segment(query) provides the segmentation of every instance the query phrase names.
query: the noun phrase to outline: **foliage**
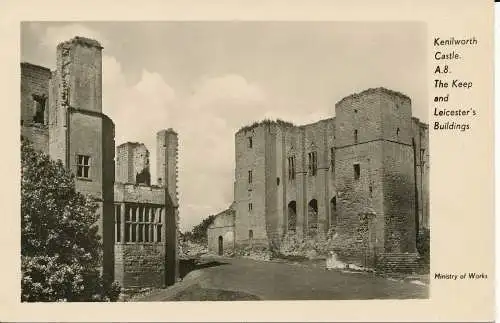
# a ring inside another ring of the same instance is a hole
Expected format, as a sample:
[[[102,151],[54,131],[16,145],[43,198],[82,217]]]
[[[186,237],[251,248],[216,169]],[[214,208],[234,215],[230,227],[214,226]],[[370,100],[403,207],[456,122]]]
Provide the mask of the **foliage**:
[[[22,139],[21,154],[21,218],[22,301],[116,301],[121,290],[117,284],[105,281],[101,275],[100,269],[102,245],[97,230],[97,205],[89,198],[76,191],[73,175],[65,169],[60,161],[54,162],[47,156],[32,149],[29,143]]]
[[[430,231],[428,228],[424,228],[418,233],[416,244],[417,250],[421,258],[424,263],[429,264],[430,260]]]
[[[193,242],[206,244],[208,239],[207,236],[207,231],[208,227],[212,224],[215,218],[215,215],[211,215],[204,219],[203,219],[201,223],[197,225],[189,232],[187,232],[183,234],[183,238],[184,240],[188,240]]]
[[[289,122],[280,119],[272,120],[267,118],[259,122],[255,122],[249,125],[244,126],[237,131],[239,132],[237,133],[250,131],[257,127],[261,125],[266,125],[268,126],[274,124],[284,127],[291,127],[295,126],[295,125]]]

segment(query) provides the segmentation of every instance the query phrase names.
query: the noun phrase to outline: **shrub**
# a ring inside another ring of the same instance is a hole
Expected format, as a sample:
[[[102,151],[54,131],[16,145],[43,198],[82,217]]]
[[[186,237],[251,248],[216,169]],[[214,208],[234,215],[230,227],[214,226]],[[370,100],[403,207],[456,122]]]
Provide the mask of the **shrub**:
[[[97,206],[91,199],[76,191],[73,176],[60,162],[54,162],[47,156],[32,149],[29,143],[22,139],[21,150],[21,261],[22,278],[21,285],[22,291],[21,300],[30,302],[37,301],[117,301],[121,289],[117,283],[106,281],[102,276],[100,270],[102,247],[96,223],[99,217],[96,212]]]

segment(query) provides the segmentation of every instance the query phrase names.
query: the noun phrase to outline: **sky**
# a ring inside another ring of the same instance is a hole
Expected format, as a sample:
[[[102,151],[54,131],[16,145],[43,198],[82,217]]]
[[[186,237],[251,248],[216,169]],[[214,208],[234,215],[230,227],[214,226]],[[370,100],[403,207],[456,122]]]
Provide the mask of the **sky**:
[[[334,116],[336,102],[348,95],[370,88],[382,86],[408,95],[412,100],[413,115],[428,122],[426,28],[425,24],[415,22],[24,22],[21,26],[21,60],[55,69],[56,45],[77,35],[98,40],[103,46],[103,112],[114,120],[116,145],[129,141],[143,142],[149,148],[152,179],[156,179],[156,132],[162,129],[173,128],[179,135],[179,192],[181,231],[189,230],[203,219],[227,208],[233,200],[234,164],[234,136],[238,128],[266,118],[286,120],[298,124],[305,124]]]

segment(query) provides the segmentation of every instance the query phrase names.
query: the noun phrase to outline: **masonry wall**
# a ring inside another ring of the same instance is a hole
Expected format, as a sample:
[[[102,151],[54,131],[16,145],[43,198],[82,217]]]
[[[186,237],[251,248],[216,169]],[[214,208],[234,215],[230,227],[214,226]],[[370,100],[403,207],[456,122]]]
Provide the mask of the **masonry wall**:
[[[48,154],[49,150],[48,121],[49,115],[49,83],[51,76],[51,71],[47,68],[27,63],[21,63],[21,133],[22,137],[28,139],[32,144],[34,149]],[[36,106],[34,97],[43,98],[43,105],[44,113],[42,122],[35,120]]]
[[[415,252],[416,230],[415,226],[417,214],[416,210],[415,177],[415,162],[414,157],[418,158],[418,155],[414,156],[412,123],[411,102],[409,98],[390,91],[382,91],[380,96],[383,126],[383,135],[384,139],[383,150],[384,174],[383,181],[384,189],[385,233],[385,252]]]
[[[117,147],[117,157],[116,178],[118,182],[125,183],[133,183],[150,185],[151,183],[150,167],[149,152],[145,145],[141,143],[135,143],[127,142]]]
[[[35,150],[48,154],[49,141],[49,137],[48,130],[46,126],[30,125],[32,126],[21,126],[21,136],[29,140]]]
[[[298,213],[300,208],[297,207],[299,201],[299,195],[302,195],[303,189],[298,183],[302,176],[302,157],[303,153],[300,147],[301,140],[304,136],[301,136],[302,132],[298,127],[282,129],[283,134],[282,161],[280,159],[282,171],[282,181],[281,179],[284,200],[282,205],[283,227],[283,231],[286,235],[295,230],[295,233],[299,232],[300,236],[302,233],[302,225],[298,223],[303,223],[302,219],[303,215]],[[288,159],[293,157],[295,160],[295,175],[289,174],[289,163]],[[291,219],[290,213],[293,209],[294,204],[295,206],[295,215],[297,219],[295,223],[295,226],[289,227]]]
[[[413,152],[411,147],[386,141],[383,148],[384,156],[384,175],[383,179],[384,191],[385,235],[385,252],[416,252],[415,212],[415,206],[414,175],[412,164]]]
[[[45,105],[46,119],[48,119],[48,109],[49,85],[49,81],[51,77],[51,73],[50,69],[32,64],[24,62],[21,65],[21,119],[23,124],[26,123],[28,124],[33,122],[33,118],[35,114],[35,104],[33,96],[45,97],[46,101]]]
[[[179,260],[178,256],[180,251],[180,245],[178,244],[180,232],[179,229],[179,209],[178,186],[178,153],[179,141],[177,133],[172,128],[157,132],[157,156],[158,174],[164,179],[161,186],[165,188],[164,193],[165,208],[166,240],[166,284],[169,285],[175,284],[179,278]]]
[[[266,203],[266,175],[265,171],[266,153],[266,129],[261,126],[257,126],[250,129],[246,129],[237,133],[235,137],[235,209],[236,213],[235,222],[235,247],[248,245],[250,242],[250,229],[253,233],[253,244],[256,245],[268,246],[266,227],[265,211]],[[252,183],[248,183],[248,171],[252,170]],[[248,138],[252,138],[252,147],[250,148]],[[250,202],[252,206],[250,211],[249,207]]]
[[[305,219],[305,228],[310,236],[325,235],[329,227],[329,209],[330,193],[328,184],[330,169],[329,155],[330,151],[328,141],[328,137],[334,135],[328,131],[329,125],[334,119],[327,119],[316,123],[304,126],[305,140],[304,155],[306,160],[309,153],[314,152],[317,154],[316,175],[314,175],[307,169],[303,169],[308,171],[306,178],[306,194],[304,202],[307,206],[307,215]],[[313,200],[317,200],[317,218],[316,223],[310,223],[314,218],[310,218],[309,203]],[[313,225],[316,229],[312,229]]]
[[[171,285],[178,277],[177,239],[178,235],[178,136],[172,129],[159,131],[158,139],[159,152],[158,157],[159,173],[164,179],[160,186],[150,186],[149,167],[149,154],[144,145],[139,145],[126,154],[125,164],[133,165],[131,171],[126,174],[124,182],[128,182],[128,175],[132,174],[133,182],[141,185],[115,184],[115,129],[112,120],[102,113],[102,48],[97,41],[85,38],[76,37],[57,46],[57,69],[52,72],[48,69],[26,63],[21,63],[21,134],[31,140],[36,148],[50,154],[52,159],[60,159],[67,168],[76,175],[78,167],[78,155],[90,156],[88,176],[77,176],[75,180],[77,190],[94,198],[98,206],[98,232],[103,238],[103,272],[106,278],[114,278],[128,288]],[[32,123],[35,109],[33,96],[46,98],[43,122]],[[122,163],[124,155],[117,154],[117,160]],[[124,174],[116,172],[117,177],[122,178]],[[130,238],[133,230],[135,237],[133,242]]]
[[[384,172],[383,165],[383,129],[382,112],[380,106],[380,93],[376,91],[369,91],[359,95],[352,95],[340,101],[336,106],[336,119],[335,136],[336,140],[335,161],[335,179],[337,194],[337,231],[339,235],[337,247],[342,256],[349,258],[361,258],[373,251],[366,250],[367,242],[362,240],[369,238],[364,233],[363,214],[374,214],[370,230],[375,232],[370,236],[376,241],[371,241],[373,249],[381,251],[384,245],[384,186],[382,181]],[[359,175],[355,173],[359,166]]]
[[[419,222],[420,228],[429,228],[429,161],[429,141],[428,126],[422,123],[416,118],[412,118],[412,134],[416,144],[417,160],[417,186],[418,192],[417,201],[420,221]]]
[[[221,236],[222,238],[223,253],[227,255],[232,253],[234,249],[234,222],[235,218],[234,211],[229,209],[217,215],[212,224],[208,228],[207,232],[208,248],[211,253],[219,254],[219,240]]]
[[[264,171],[265,199],[264,215],[265,221],[265,233],[271,248],[275,249],[279,249],[281,235],[280,224],[282,217],[280,206],[281,202],[279,198],[279,193],[281,193],[281,187],[277,185],[277,180],[280,174],[279,170],[281,169],[279,164],[281,153],[281,134],[276,124],[263,124],[264,132],[264,143],[265,147],[264,160]]]
[[[116,280],[120,282],[123,287],[127,289],[137,289],[151,287],[155,287],[160,288],[165,286],[165,268],[164,264],[165,250],[165,246],[157,244],[115,244],[116,263],[115,276]]]
[[[113,121],[108,117],[103,115],[101,120],[102,122],[102,168],[103,172],[102,179],[102,187],[103,209],[102,215],[103,247],[104,257],[103,261],[104,271],[108,277],[114,280],[113,274],[114,272],[114,243],[116,238],[114,228],[114,193],[115,171],[115,165],[114,161],[115,155],[115,142],[114,138],[115,132],[115,127]]]
[[[70,68],[69,83],[69,100],[70,106],[79,109],[83,109],[96,112],[102,112],[102,48],[98,42],[88,39],[76,37],[71,40],[60,44],[58,47],[65,49],[69,49],[72,60]]]
[[[114,270],[115,278],[124,288],[133,289],[147,287],[164,287],[166,283],[166,229],[166,212],[164,198],[164,188],[130,184],[116,183],[114,187],[115,205],[115,243],[114,247],[115,259]]]
[[[52,77],[49,83],[50,96],[49,99],[49,155],[55,160],[61,160],[66,166],[66,154],[68,142],[68,118],[69,114],[68,110],[69,102],[67,99],[67,85],[65,79],[67,79],[69,74],[69,69],[71,62],[69,51],[64,51],[64,56],[62,49],[58,47],[57,52],[57,69],[52,73]]]

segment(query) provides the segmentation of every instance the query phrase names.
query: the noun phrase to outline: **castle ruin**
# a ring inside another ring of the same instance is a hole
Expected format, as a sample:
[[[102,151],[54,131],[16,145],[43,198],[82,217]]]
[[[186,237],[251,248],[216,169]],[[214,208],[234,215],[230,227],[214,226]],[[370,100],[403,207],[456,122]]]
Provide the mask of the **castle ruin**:
[[[234,211],[234,226],[225,225],[226,230],[234,230],[234,246],[236,250],[260,248],[283,254],[304,254],[308,246],[321,252],[335,251],[342,259],[370,267],[391,263],[396,266],[414,261],[419,256],[416,252],[416,235],[419,228],[429,228],[428,126],[412,116],[411,101],[406,95],[383,88],[374,88],[348,96],[338,102],[335,107],[335,117],[300,126],[282,121],[265,121],[241,128],[235,135],[235,173],[234,202],[230,208]],[[212,249],[226,246],[224,242],[208,241]],[[210,231],[208,236],[219,240],[223,235],[216,236]]]
[[[57,65],[55,71],[25,62],[21,63],[21,136],[30,141],[35,149],[49,155],[53,160],[61,160],[66,168],[75,174],[75,184],[77,190],[92,197],[99,205],[99,231],[103,244],[103,274],[109,279],[117,281],[125,288],[162,287],[176,283],[178,276],[178,248],[177,244],[178,224],[177,171],[178,137],[173,129],[160,130],[157,134],[157,161],[158,183],[152,186],[148,148],[139,143],[125,143],[117,147],[115,157],[115,126],[112,120],[102,113],[102,47],[98,41],[81,37],[76,37],[57,46]]]

